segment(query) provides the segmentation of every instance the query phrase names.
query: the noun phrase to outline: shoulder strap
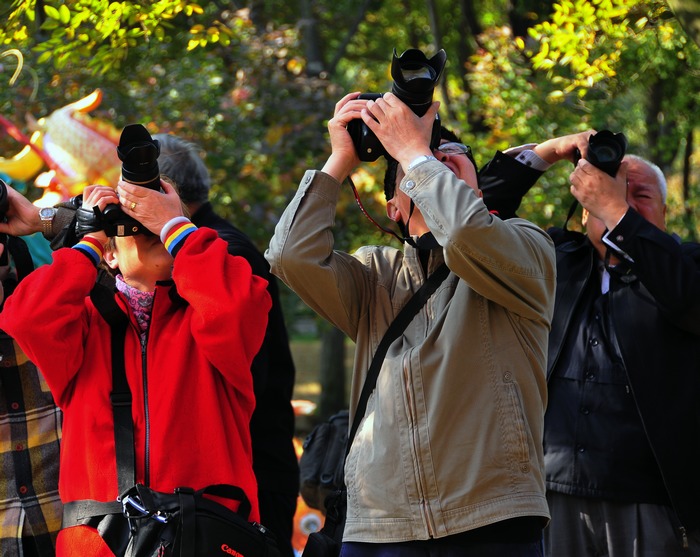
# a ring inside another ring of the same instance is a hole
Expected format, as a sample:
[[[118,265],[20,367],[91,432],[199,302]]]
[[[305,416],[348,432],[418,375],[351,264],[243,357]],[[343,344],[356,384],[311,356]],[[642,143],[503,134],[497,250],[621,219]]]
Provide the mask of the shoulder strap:
[[[23,239],[18,237],[8,236],[7,239],[6,248],[12,256],[15,263],[17,274],[17,278],[18,282],[24,278],[34,270],[34,265],[30,251],[26,243]]]
[[[112,404],[114,420],[114,436],[117,465],[118,491],[120,495],[132,487],[135,483],[135,460],[134,437],[132,415],[132,395],[126,378],[125,365],[125,337],[129,322],[127,315],[123,312],[116,302],[114,292],[109,288],[100,284],[96,284],[90,293],[91,299],[96,308],[111,328],[112,388],[110,399]]]
[[[377,379],[388,348],[402,333],[439,286],[449,274],[449,268],[444,263],[433,272],[422,286],[402,309],[386,331],[375,353],[363,385],[361,393],[350,430],[346,447],[346,457],[360,423],[365,414],[368,400],[376,384]]]

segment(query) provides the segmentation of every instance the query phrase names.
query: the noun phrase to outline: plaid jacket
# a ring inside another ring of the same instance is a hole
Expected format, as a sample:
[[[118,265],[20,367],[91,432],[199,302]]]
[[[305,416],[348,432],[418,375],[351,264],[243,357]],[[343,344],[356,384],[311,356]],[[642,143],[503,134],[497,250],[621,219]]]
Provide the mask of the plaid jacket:
[[[10,337],[0,330],[0,556],[5,557],[20,557],[22,537],[34,537],[40,557],[54,556],[54,546],[61,524],[62,506],[58,493],[59,441],[61,436],[62,418],[60,410],[56,407],[44,378]]]

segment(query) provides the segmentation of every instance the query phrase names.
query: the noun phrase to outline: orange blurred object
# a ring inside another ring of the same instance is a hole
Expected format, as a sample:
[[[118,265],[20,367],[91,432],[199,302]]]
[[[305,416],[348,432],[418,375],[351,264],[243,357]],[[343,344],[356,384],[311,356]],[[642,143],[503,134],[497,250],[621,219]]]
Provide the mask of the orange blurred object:
[[[306,544],[309,534],[320,530],[324,521],[324,516],[322,512],[307,505],[301,496],[298,496],[296,512],[294,518],[294,527],[292,539],[292,546],[296,555],[300,556]],[[317,405],[311,401],[305,400],[293,400],[292,405],[296,416],[305,415],[309,415],[315,411]],[[295,437],[293,441],[297,457],[300,458],[303,451],[303,440]]]
[[[0,116],[0,125],[15,139],[24,145],[23,149],[11,158],[0,157],[0,171],[17,180],[26,181],[35,176],[35,185],[44,189],[46,194],[58,195],[64,200],[80,193],[86,185],[95,184],[115,186],[120,174],[121,166],[116,150],[120,133],[111,123],[90,117],[87,113],[98,107],[102,100],[102,92],[98,89],[86,97],[56,110],[46,117],[35,122],[36,130],[29,139],[13,124]],[[36,175],[47,165],[49,171]],[[46,206],[46,202],[39,205]]]

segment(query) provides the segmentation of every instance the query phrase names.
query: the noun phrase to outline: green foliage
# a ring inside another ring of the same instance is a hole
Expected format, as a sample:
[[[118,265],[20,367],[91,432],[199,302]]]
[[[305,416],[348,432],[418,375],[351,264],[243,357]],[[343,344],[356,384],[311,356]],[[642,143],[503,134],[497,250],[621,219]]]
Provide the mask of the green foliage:
[[[699,54],[661,0],[526,0],[514,6],[504,1],[404,0],[397,2],[338,0],[302,0],[298,5],[278,0],[191,2],[184,0],[156,0],[149,2],[93,0],[58,1],[15,0],[5,9],[0,44],[22,50],[27,65],[16,85],[0,90],[0,112],[18,121],[26,111],[39,118],[101,86],[106,97],[97,116],[112,120],[117,127],[136,121],[145,123],[152,132],[173,132],[201,144],[214,179],[213,202],[264,249],[278,217],[306,168],[319,168],[328,152],[325,126],[336,101],[347,91],[383,92],[392,86],[388,69],[392,51],[415,47],[431,54],[444,47],[449,55],[443,83],[434,95],[442,101],[441,118],[471,144],[480,163],[485,163],[497,149],[591,128],[626,131],[633,151],[651,158],[671,173],[679,171],[679,151],[697,127]],[[540,224],[561,223],[571,200],[567,185],[569,166],[562,162],[545,176],[524,202],[521,213]],[[348,189],[338,209],[339,247],[352,249],[363,243],[389,241],[363,217]],[[385,224],[382,188],[383,162],[363,166],[354,177],[364,204],[376,219]],[[683,209],[693,206],[698,177],[691,174],[689,197],[674,194],[673,223],[688,231],[696,226]],[[306,73],[310,59],[322,65],[317,78]],[[469,19],[466,7],[474,8],[474,19]],[[435,6],[434,18],[425,7]]]
[[[130,50],[136,48],[140,43],[164,39],[176,25],[175,18],[204,14],[200,5],[182,0],[162,0],[150,3],[121,2],[101,0],[79,0],[68,3],[58,0],[45,0],[40,5],[34,0],[15,0],[5,26],[0,33],[0,44],[8,45],[24,42],[36,32],[46,38],[35,45],[35,51],[39,53],[38,64],[50,62],[58,69],[65,69],[68,64],[80,64],[86,62],[88,68],[96,74],[102,74],[119,69],[128,56]],[[204,46],[211,42],[230,43],[231,30],[214,21],[208,29],[198,26],[191,28],[191,47]]]
[[[700,52],[697,45],[689,40],[664,2],[631,0],[594,0],[590,2],[578,0],[562,0],[554,5],[555,10],[550,19],[532,27],[529,33],[532,40],[528,43],[520,42],[519,46],[524,55],[531,60],[539,90],[544,93],[551,109],[546,112],[550,121],[559,122],[557,106],[562,107],[581,118],[584,128],[607,128],[625,132],[630,140],[630,151],[653,160],[670,176],[688,161],[678,160],[678,156],[700,122],[697,107],[700,100]],[[687,212],[682,209],[690,200],[684,198],[697,193],[698,184],[695,176],[695,184],[686,184],[691,190],[672,195],[669,213],[672,227],[684,228],[689,236]],[[676,190],[682,188],[671,180]]]

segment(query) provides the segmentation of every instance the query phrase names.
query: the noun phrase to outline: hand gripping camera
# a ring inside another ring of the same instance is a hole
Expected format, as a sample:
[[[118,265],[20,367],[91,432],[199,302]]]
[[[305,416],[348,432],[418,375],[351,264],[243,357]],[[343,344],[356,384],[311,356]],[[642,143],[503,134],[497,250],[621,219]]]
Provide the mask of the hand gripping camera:
[[[139,124],[130,124],[123,129],[117,149],[117,154],[122,163],[121,173],[124,180],[134,184],[158,191],[160,187],[160,174],[157,159],[160,153],[159,141],[153,139],[145,127]],[[139,222],[125,214],[117,203],[106,206],[100,216],[102,227],[108,237],[119,236],[129,236],[139,234],[150,234],[149,230]]]
[[[613,177],[617,174],[620,164],[625,154],[628,143],[624,133],[613,133],[607,130],[602,130],[589,137],[588,149],[587,151],[586,160],[601,170]],[[574,164],[576,164],[581,157],[581,152],[577,149],[574,156]]]
[[[399,57],[394,49],[391,67],[391,74],[393,81],[391,92],[412,109],[419,116],[423,116],[427,111],[432,103],[434,89],[440,78],[446,62],[446,52],[442,49],[429,59],[419,49],[408,49]],[[376,136],[361,119],[351,120],[347,128],[359,157],[361,161],[369,162],[375,161],[381,156],[387,156],[386,151]],[[440,142],[440,119],[436,116],[432,132],[430,148],[436,148]],[[358,98],[374,100],[383,95],[375,93],[363,93]]]

